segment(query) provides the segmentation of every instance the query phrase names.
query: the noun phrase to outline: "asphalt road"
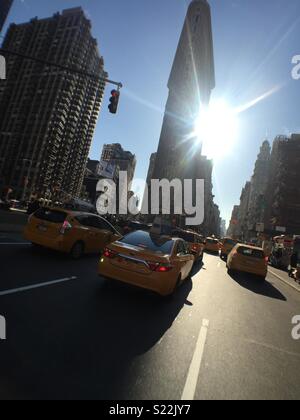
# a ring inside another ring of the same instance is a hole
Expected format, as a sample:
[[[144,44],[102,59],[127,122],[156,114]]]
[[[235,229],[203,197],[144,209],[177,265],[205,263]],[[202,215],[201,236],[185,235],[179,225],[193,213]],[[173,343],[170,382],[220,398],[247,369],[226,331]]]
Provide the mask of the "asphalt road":
[[[116,283],[108,283],[96,276],[97,256],[89,256],[77,262],[57,253],[41,250],[34,250],[17,236],[0,234],[0,314],[6,318],[7,339],[0,341],[0,399],[132,399],[136,400],[155,399],[163,400],[178,399],[300,399],[300,342],[292,339],[292,318],[300,313],[300,294],[270,273],[265,284],[245,275],[233,278],[228,276],[225,265],[217,256],[205,255],[204,266],[196,268],[193,281],[181,286],[173,300],[164,300],[150,293]]]

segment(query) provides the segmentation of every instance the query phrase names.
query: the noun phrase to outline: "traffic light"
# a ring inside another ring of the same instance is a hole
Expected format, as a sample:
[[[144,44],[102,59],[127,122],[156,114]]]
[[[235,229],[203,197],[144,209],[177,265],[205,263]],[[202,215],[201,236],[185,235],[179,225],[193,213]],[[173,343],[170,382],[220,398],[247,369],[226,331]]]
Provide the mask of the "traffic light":
[[[120,91],[116,90],[112,90],[111,93],[110,104],[108,107],[110,113],[115,114],[117,113],[118,106],[120,95]]]

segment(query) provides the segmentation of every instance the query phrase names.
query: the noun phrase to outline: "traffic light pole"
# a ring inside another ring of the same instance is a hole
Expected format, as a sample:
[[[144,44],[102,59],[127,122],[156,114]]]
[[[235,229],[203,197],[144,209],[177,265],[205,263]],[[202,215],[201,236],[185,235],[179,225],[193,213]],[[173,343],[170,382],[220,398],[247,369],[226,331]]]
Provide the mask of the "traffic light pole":
[[[25,59],[31,60],[46,65],[53,67],[55,67],[65,71],[94,79],[98,81],[103,82],[117,86],[119,91],[123,86],[123,84],[119,82],[113,81],[109,79],[104,77],[100,77],[95,74],[83,71],[83,70],[76,69],[65,66],[52,62],[35,57],[27,55],[13,51],[0,48],[0,55],[3,55],[5,58],[5,54],[10,55],[11,55]]]
[[[113,81],[108,79],[104,79],[105,82],[116,86],[118,87],[118,91],[119,90],[123,87],[123,84],[118,82]]]

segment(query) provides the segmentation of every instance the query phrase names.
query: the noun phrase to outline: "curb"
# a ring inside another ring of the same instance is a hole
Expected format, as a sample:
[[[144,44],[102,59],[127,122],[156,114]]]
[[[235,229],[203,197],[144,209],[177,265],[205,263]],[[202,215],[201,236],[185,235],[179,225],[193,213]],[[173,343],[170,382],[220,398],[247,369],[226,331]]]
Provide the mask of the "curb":
[[[294,285],[288,281],[284,279],[280,276],[271,270],[269,268],[269,273],[270,273],[281,281],[295,290],[299,293],[300,293],[300,287],[298,287]]]

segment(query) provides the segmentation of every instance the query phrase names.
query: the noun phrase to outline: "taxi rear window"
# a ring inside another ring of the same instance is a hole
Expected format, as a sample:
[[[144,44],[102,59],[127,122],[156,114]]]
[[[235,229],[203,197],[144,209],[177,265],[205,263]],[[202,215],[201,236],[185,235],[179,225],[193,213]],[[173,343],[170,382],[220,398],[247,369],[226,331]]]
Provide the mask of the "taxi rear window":
[[[195,235],[193,233],[182,231],[174,231],[173,234],[173,236],[177,236],[177,237],[182,239],[187,242],[191,243],[195,243],[196,242]]]
[[[238,251],[239,254],[249,257],[260,259],[264,259],[265,257],[264,251],[262,250],[258,250],[245,247],[239,247],[237,251]]]
[[[209,244],[218,244],[218,241],[213,239],[207,239],[206,243],[207,242]]]
[[[175,242],[172,239],[160,236],[153,235],[143,231],[136,231],[138,232],[131,233],[127,235],[118,242],[125,244],[135,246],[143,249],[170,255],[172,254],[173,247]]]
[[[226,239],[224,242],[224,244],[233,245],[237,244],[235,243],[237,242],[231,239]]]
[[[34,217],[41,220],[59,224],[64,223],[68,215],[65,212],[54,210],[43,208],[40,209],[35,212]]]

